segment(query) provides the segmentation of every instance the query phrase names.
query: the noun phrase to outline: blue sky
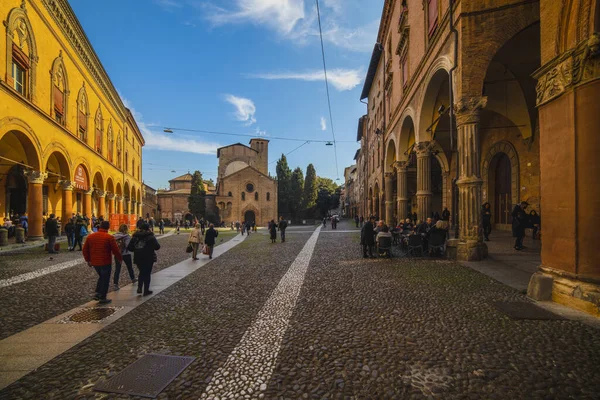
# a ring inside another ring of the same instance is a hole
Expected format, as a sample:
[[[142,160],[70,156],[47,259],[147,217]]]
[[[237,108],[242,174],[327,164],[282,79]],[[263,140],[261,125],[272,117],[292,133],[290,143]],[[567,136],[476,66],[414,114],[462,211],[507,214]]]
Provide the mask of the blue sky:
[[[164,134],[163,127],[171,127],[287,138],[322,140],[332,140],[323,71],[314,0],[107,0],[100,1],[70,0],[71,5],[115,86],[126,104],[133,111],[146,139],[143,155],[143,180],[154,188],[166,188],[169,179],[188,171],[201,170],[205,178],[216,178],[218,162],[216,148],[238,142],[248,144],[249,138],[180,131]],[[357,145],[356,140],[357,119],[367,111],[359,99],[378,27],[383,0],[320,0],[335,133],[338,143],[339,176],[343,181],[343,168],[352,164]],[[335,179],[337,174],[333,147],[311,142],[288,155],[288,163],[292,169],[299,165],[304,171],[309,163],[314,163],[318,175]],[[274,161],[303,143],[273,139],[270,143],[269,160]],[[275,175],[275,161],[270,166],[271,175]]]

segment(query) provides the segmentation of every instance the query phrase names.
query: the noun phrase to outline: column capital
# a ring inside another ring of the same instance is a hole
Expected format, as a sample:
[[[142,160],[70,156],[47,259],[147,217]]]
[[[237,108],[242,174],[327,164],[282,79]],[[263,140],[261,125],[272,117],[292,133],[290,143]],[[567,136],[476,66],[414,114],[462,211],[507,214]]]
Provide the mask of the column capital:
[[[106,193],[106,198],[109,200],[114,200],[117,196],[113,193],[106,192],[108,193]]]
[[[392,180],[394,176],[394,173],[392,172],[385,172],[384,174],[384,178],[387,179]]]
[[[398,171],[405,172],[407,169],[409,165],[409,161],[395,161],[393,165],[394,168]]]
[[[46,172],[31,170],[26,170],[24,173],[30,183],[35,184],[43,184],[45,179],[48,177],[48,173]]]
[[[114,197],[117,202],[119,202],[123,201],[123,196],[115,195]]]
[[[60,180],[59,183],[63,191],[73,191],[74,189],[74,185],[72,181],[68,180]]]
[[[414,149],[417,155],[417,157],[425,157],[430,155],[431,151],[435,144],[435,142],[433,141],[422,141],[424,142],[419,142],[415,144]]]
[[[95,190],[94,188],[89,188],[88,190],[83,192],[86,196],[87,195],[91,196]]]
[[[464,97],[457,101],[454,106],[457,127],[466,124],[474,124],[478,123],[481,109],[486,107],[488,98],[485,96],[477,96],[473,97]]]
[[[102,198],[106,196],[106,192],[102,190],[98,189],[95,189],[95,192],[99,198]]]

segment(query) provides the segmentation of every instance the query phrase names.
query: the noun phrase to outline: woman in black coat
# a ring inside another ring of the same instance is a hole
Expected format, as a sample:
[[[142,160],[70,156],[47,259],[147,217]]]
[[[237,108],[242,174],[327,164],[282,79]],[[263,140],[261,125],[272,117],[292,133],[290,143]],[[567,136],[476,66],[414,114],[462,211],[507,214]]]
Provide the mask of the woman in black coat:
[[[137,294],[142,293],[143,288],[143,296],[151,295],[153,292],[149,290],[152,268],[157,259],[155,251],[160,249],[160,245],[152,232],[151,233],[149,223],[144,222],[140,224],[140,229],[136,232],[135,232],[126,249],[133,253],[134,257],[134,262],[137,266],[139,270]]]
[[[525,230],[527,226],[528,221],[528,217],[525,211],[528,205],[528,203],[524,201],[519,204],[515,206],[512,212],[512,234],[516,239],[514,248],[517,250],[523,250],[523,239],[525,235]]]
[[[532,229],[532,239],[536,239],[537,234],[541,226],[541,219],[539,215],[535,210],[531,210],[529,214],[529,222],[530,226]]]
[[[491,206],[489,202],[487,202],[482,205],[481,217],[482,221],[483,231],[485,241],[489,241],[489,233],[490,235],[492,229],[491,220]]]
[[[218,231],[214,229],[214,224],[211,223],[208,230],[206,230],[205,235],[204,242],[208,249],[209,260],[210,259],[212,259],[213,252],[217,236],[218,236]],[[248,235],[250,234],[248,229]]]
[[[277,225],[274,220],[271,220],[269,224],[269,229],[271,241],[271,243],[276,243],[277,229]]]

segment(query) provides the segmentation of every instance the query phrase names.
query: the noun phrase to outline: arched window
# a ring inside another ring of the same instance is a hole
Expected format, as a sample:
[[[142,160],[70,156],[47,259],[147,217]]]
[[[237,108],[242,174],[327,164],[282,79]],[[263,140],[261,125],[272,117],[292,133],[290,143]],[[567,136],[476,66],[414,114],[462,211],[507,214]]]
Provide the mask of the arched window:
[[[245,201],[245,192],[242,192],[241,195],[242,201]]]
[[[258,201],[259,200],[259,196],[258,192],[255,192],[255,196],[253,197],[255,197],[255,201]]]
[[[116,147],[117,155],[117,166],[118,168],[122,168],[122,146],[121,141],[122,143],[122,137],[121,133],[119,133],[117,139]]]
[[[95,118],[95,145],[94,149],[100,154],[102,154],[102,146],[103,142],[102,138],[103,134],[103,122],[102,113],[99,105]]]
[[[66,114],[67,110],[67,98],[69,93],[68,86],[68,81],[62,55],[62,50],[61,50],[58,57],[54,60],[51,73],[51,85],[52,89],[51,104],[51,114],[55,121],[61,125],[66,126],[66,122],[67,118]]]
[[[107,135],[107,156],[108,160],[112,163],[114,161],[113,159],[114,139],[112,129],[112,120],[109,124]]]
[[[15,8],[10,11],[6,24],[6,52],[7,83],[16,91],[31,101],[34,96],[37,59],[37,51],[32,29],[25,10],[25,2],[23,2],[20,8]]]
[[[228,197],[232,197],[232,192],[228,192]]]
[[[77,101],[78,117],[78,137],[83,141],[87,143],[87,123],[89,115],[89,106],[86,93],[85,86],[80,89]]]
[[[266,200],[269,201],[270,201],[270,192],[267,192],[266,196]]]

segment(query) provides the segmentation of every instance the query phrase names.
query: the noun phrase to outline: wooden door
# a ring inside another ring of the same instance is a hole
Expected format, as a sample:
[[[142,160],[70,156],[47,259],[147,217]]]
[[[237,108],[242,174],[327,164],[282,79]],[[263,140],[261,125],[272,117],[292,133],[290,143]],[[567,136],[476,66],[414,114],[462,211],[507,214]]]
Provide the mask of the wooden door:
[[[511,169],[510,160],[506,154],[502,153],[499,158],[496,164],[495,177],[495,197],[494,222],[500,224],[512,224],[511,209],[511,201],[512,197],[511,188]]]

